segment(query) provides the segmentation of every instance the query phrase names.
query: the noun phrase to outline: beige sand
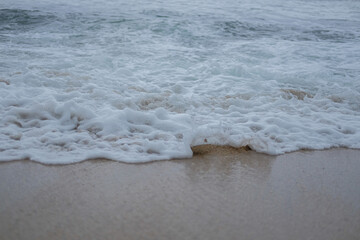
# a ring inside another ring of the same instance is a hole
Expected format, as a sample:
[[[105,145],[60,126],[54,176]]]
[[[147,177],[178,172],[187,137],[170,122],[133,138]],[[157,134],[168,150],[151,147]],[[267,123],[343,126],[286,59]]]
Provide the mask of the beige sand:
[[[173,239],[327,239],[360,239],[360,150],[339,149],[320,151],[304,151],[278,156],[270,156],[244,150],[238,151],[230,148],[223,150],[216,148],[210,151],[206,150],[192,159],[156,162],[145,164],[126,164],[105,160],[87,161],[78,164],[59,166],[47,166],[28,161],[19,161],[0,164],[0,239]]]

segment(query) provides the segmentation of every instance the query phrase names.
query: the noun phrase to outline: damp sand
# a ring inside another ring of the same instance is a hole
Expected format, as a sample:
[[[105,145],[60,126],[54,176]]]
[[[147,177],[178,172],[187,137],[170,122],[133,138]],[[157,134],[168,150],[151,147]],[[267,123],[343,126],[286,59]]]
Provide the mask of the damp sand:
[[[191,159],[152,162],[144,164],[128,164],[105,160],[92,160],[70,165],[44,165],[30,161],[13,161],[0,164],[0,239],[327,239],[357,239],[360,235],[360,167],[359,150],[335,149],[320,151],[302,151],[276,156],[271,156],[244,149],[228,148],[204,148]]]

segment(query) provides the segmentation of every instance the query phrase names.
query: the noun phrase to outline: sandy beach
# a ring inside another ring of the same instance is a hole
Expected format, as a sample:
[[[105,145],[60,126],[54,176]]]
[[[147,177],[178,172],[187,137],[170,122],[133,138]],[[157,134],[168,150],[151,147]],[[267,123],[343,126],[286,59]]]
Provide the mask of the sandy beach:
[[[0,239],[175,239],[360,239],[360,150],[334,149],[322,151],[302,151],[276,156],[271,156],[243,150],[215,148],[195,155],[192,159],[161,161],[144,164],[127,164],[106,160],[92,160],[70,165],[49,166],[30,161],[14,161],[0,164]]]

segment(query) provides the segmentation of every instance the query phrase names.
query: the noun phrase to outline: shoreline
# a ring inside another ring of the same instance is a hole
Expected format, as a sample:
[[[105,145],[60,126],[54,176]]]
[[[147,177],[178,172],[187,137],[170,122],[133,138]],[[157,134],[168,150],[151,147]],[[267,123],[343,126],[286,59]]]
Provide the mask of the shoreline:
[[[235,147],[228,145],[221,145],[205,144],[201,144],[203,145],[192,146],[191,149],[193,153],[193,156],[189,158],[175,158],[167,159],[153,160],[141,162],[130,162],[119,160],[114,160],[110,158],[106,158],[102,157],[98,158],[90,158],[82,160],[78,162],[62,163],[47,163],[41,162],[27,158],[12,160],[4,160],[0,161],[0,165],[9,163],[14,162],[28,161],[33,163],[40,164],[46,166],[59,166],[74,165],[82,163],[89,161],[91,162],[102,161],[110,161],[117,162],[122,164],[137,165],[145,164],[149,164],[157,162],[171,161],[184,160],[191,160],[200,157],[213,154],[218,155],[234,155],[252,153],[272,157],[285,156],[291,154],[311,152],[335,151],[337,150],[341,151],[344,150],[359,151],[360,155],[360,149],[353,148],[339,147],[334,147],[323,149],[302,149],[290,152],[286,152],[281,154],[274,155],[256,151],[251,149],[248,145],[240,147]]]
[[[65,165],[49,165],[26,160],[0,162],[0,235],[5,239],[177,239],[355,239],[360,235],[360,191],[358,187],[360,183],[360,150],[337,148],[319,151],[305,150],[274,156],[228,147],[211,147],[211,151],[205,151],[188,159],[176,159],[133,164],[101,159],[96,159]]]

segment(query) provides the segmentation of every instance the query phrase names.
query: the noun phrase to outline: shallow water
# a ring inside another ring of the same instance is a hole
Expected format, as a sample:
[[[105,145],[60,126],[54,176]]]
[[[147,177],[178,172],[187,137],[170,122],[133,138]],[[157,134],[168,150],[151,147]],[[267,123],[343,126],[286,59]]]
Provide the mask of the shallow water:
[[[360,1],[237,1],[231,0],[220,2],[208,0],[180,1],[115,1],[105,0],[77,1],[61,0],[54,3],[48,0],[38,1],[16,1],[4,0],[0,5],[0,160],[12,160],[26,158],[45,163],[69,163],[91,158],[102,157],[128,162],[139,162],[192,156],[191,146],[205,144],[228,145],[238,147],[247,145],[254,150],[271,154],[278,154],[303,149],[321,149],[333,147],[360,148],[360,11]]]

